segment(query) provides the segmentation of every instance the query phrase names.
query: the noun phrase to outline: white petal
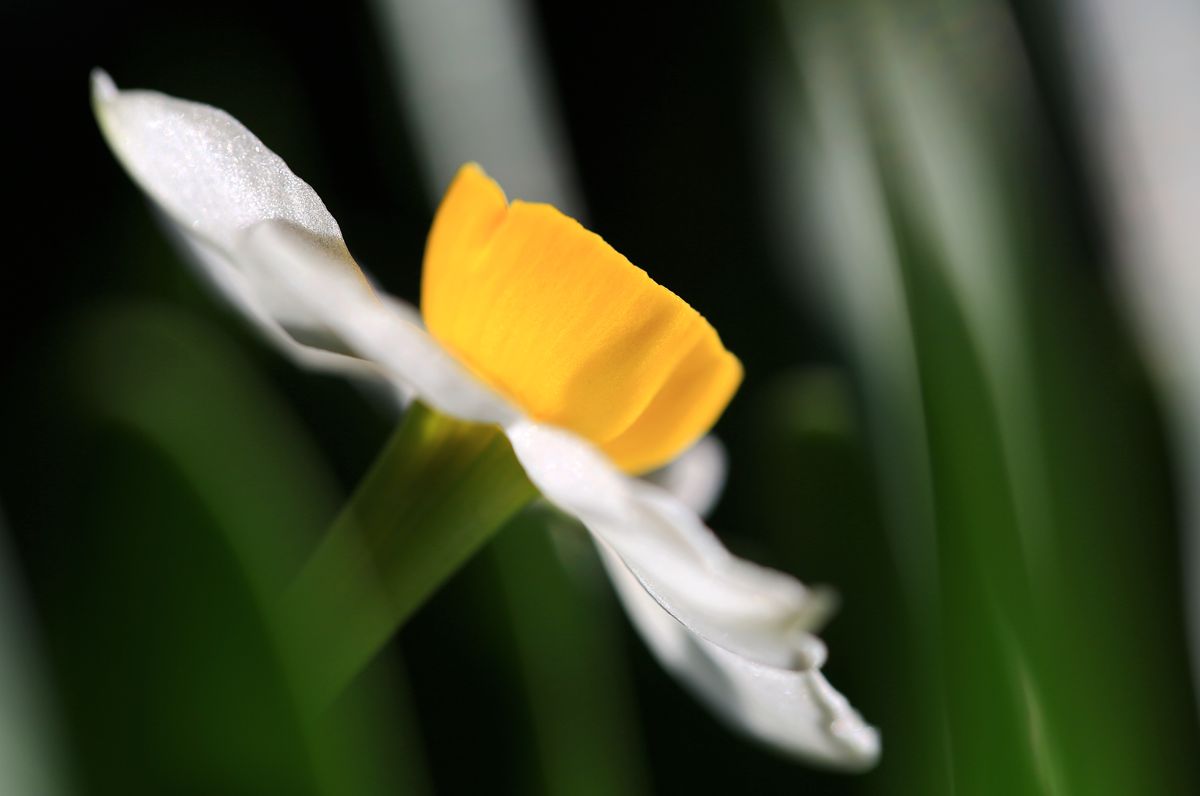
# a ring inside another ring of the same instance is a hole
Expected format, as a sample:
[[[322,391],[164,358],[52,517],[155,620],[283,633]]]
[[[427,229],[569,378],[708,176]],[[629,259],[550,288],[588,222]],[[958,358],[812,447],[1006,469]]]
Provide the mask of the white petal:
[[[648,480],[660,486],[702,517],[706,517],[714,507],[724,486],[727,472],[727,457],[724,446],[716,437],[708,434],[670,463],[644,477]]]
[[[818,668],[794,670],[758,664],[696,635],[665,613],[614,553],[600,544],[602,557],[620,597],[635,626],[662,663],[716,713],[742,732],[787,754],[847,769],[866,769],[878,759],[880,749],[879,736],[828,683]]]
[[[119,91],[104,72],[93,72],[93,107],[108,144],[131,176],[156,204],[173,235],[203,274],[254,320],[291,355],[320,366],[348,364],[294,347],[291,340],[279,338],[280,329],[287,329],[290,337],[302,336],[316,323],[291,303],[280,300],[273,284],[250,282],[233,250],[247,229],[265,221],[286,223],[310,236],[315,243],[335,255],[326,260],[331,266],[356,274],[358,270],[344,244],[339,227],[313,189],[289,170],[285,163],[233,117],[219,109],[149,91]]]
[[[105,72],[93,72],[93,105],[108,144],[134,179],[184,230],[226,250],[239,232],[265,219],[289,222],[317,237],[341,241],[340,229],[316,193],[244,126],[223,110],[150,91],[119,91]]]
[[[765,664],[793,668],[820,666],[825,649],[810,632],[824,619],[831,605],[827,595],[807,588],[793,578],[732,556],[693,511],[661,488],[621,475],[600,452],[573,434],[527,420],[510,425],[507,433],[527,474],[546,498],[581,521],[619,556],[652,595],[671,614],[696,633],[732,651]]]
[[[239,122],[221,109],[148,91],[118,91],[105,73],[93,74],[93,103],[106,139],[126,169],[162,211],[177,242],[210,281],[290,357],[304,366],[386,378],[403,401],[416,394],[442,412],[481,422],[510,422],[517,414],[510,405],[469,374],[422,329],[416,309],[373,291],[349,254],[337,224],[315,192]]]
[[[282,300],[320,323],[320,332],[356,357],[370,362],[405,395],[419,398],[438,411],[460,418],[484,423],[509,424],[521,415],[513,406],[472,375],[424,329],[415,310],[398,299],[377,293],[366,282],[335,266],[338,254],[314,243],[310,237],[291,225],[271,221],[259,223],[247,231],[234,249],[243,271],[256,283],[274,285]]]
[[[732,556],[690,508],[659,487],[623,476],[592,446],[567,432],[524,420],[508,427],[509,438],[528,475],[546,498],[583,522],[598,540],[617,588],[638,628],[656,654],[718,712],[751,735],[792,753],[851,768],[869,765],[878,754],[878,738],[818,672],[825,659],[825,647],[812,633],[832,608],[827,594],[806,588],[795,579]]]
[[[280,304],[282,292],[273,286],[266,288],[233,264],[227,255],[196,238],[177,234],[176,243],[191,259],[203,276],[255,325],[264,336],[297,364],[317,370],[376,379],[381,379],[380,369],[375,363],[329,348],[302,342],[294,335],[299,329],[311,329],[314,320],[306,317],[303,323],[296,323],[296,312],[280,313],[271,306]]]

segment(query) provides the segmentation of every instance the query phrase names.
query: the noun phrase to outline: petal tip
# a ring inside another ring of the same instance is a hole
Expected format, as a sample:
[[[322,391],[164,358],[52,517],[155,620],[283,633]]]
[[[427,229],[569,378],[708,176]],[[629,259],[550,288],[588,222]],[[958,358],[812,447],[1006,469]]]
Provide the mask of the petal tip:
[[[843,696],[834,689],[819,671],[812,671],[806,675],[811,691],[826,712],[827,720],[825,727],[828,737],[834,744],[837,751],[825,761],[838,768],[848,771],[865,771],[877,764],[881,751],[881,739],[879,730],[865,721]]]
[[[107,72],[101,68],[97,67],[91,70],[90,77],[91,91],[93,102],[98,104],[110,101],[118,95],[119,91],[115,83]]]
[[[464,162],[459,168],[457,174],[460,175],[467,173],[484,177],[488,177],[487,173],[480,163],[472,160]]]
[[[797,670],[816,670],[822,668],[828,659],[828,651],[822,640],[808,632],[802,632],[794,643],[794,659],[791,667]]]
[[[499,183],[489,175],[482,165],[475,161],[467,161],[460,166],[451,182],[451,188],[464,183],[476,185],[486,185],[490,193],[499,195],[503,204],[507,205],[509,200]]]
[[[840,722],[831,727],[831,731],[845,747],[847,754],[844,764],[848,771],[867,771],[878,763],[881,752],[881,742],[878,730],[874,727],[861,721],[853,721],[844,723]]]

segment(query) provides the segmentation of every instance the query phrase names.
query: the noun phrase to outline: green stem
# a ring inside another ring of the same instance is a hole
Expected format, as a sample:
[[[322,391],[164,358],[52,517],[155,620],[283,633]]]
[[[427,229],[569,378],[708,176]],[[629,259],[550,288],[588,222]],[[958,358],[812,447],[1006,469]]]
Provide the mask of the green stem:
[[[450,576],[498,530],[537,495],[500,429],[446,417],[416,402],[284,597],[284,617],[299,660],[307,661],[303,691],[311,697],[310,709],[322,711],[370,661],[392,636]]]

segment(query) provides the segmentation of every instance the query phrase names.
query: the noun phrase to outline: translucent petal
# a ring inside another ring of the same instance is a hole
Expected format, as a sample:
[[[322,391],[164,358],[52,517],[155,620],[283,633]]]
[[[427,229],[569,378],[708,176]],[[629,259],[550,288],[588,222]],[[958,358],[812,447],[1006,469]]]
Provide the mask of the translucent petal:
[[[402,395],[419,398],[437,410],[466,420],[507,425],[521,416],[515,407],[471,374],[421,326],[418,314],[402,301],[367,290],[361,282],[325,262],[335,255],[289,225],[266,221],[248,230],[235,250],[244,270],[256,284],[269,284],[300,312],[320,318],[324,334],[354,356],[374,364],[378,373],[394,383]]]
[[[737,654],[772,666],[808,668],[821,665],[825,649],[811,633],[823,620],[831,607],[829,595],[805,587],[794,578],[732,556],[692,510],[658,486],[623,476],[591,444],[568,432],[526,420],[508,426],[508,436],[527,473],[547,499],[579,519],[617,555],[663,608],[692,631]]]
[[[768,666],[741,656],[690,632],[662,610],[618,557],[600,545],[603,559],[620,597],[635,626],[664,666],[688,686],[696,696],[736,729],[787,754],[845,769],[858,770],[870,767],[879,758],[879,736],[828,683],[818,668],[791,669]]]
[[[312,188],[291,172],[284,162],[232,116],[219,109],[149,91],[119,91],[105,72],[97,70],[92,75],[92,98],[95,114],[108,144],[134,180],[155,203],[175,239],[206,278],[258,324],[268,336],[303,364],[340,370],[370,370],[369,366],[300,342],[320,332],[320,320],[283,297],[274,282],[255,284],[233,251],[249,228],[267,220],[288,225],[331,254],[322,263],[367,284],[347,250],[338,226]]]
[[[93,75],[93,106],[106,140],[129,173],[187,235],[203,238],[219,248],[228,248],[238,232],[264,220],[284,220],[336,249],[345,250],[339,227],[313,189],[289,170],[286,164],[243,125],[221,109],[149,91],[118,91],[108,75],[98,70]]]
[[[714,507],[724,487],[728,466],[724,445],[714,436],[709,434],[664,467],[649,474],[645,478],[665,489],[701,517],[706,517]]]

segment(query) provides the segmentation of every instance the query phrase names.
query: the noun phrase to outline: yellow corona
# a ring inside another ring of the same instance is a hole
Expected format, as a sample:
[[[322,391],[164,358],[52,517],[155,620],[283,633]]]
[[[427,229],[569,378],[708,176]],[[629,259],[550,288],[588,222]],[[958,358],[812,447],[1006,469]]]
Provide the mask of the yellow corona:
[[[537,420],[566,428],[592,441],[627,472],[640,473],[667,463],[709,430],[728,404],[742,379],[742,365],[722,344],[714,328],[683,300],[656,282],[598,236],[550,205],[508,201],[499,185],[472,163],[461,168],[437,212],[425,253],[420,309],[430,333],[478,376]]]

